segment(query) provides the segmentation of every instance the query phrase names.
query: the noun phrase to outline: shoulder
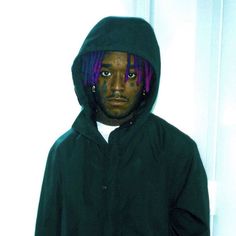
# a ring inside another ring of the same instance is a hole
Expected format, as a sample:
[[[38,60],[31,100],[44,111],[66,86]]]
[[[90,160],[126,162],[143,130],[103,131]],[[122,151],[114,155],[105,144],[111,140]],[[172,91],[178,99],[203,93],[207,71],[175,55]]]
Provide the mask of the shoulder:
[[[173,125],[168,122],[160,117],[153,114],[150,114],[148,121],[151,126],[161,135],[165,135],[166,137],[167,138],[172,139],[176,139],[180,140],[184,142],[194,142],[192,138]]]
[[[152,128],[148,131],[151,138],[152,148],[157,150],[157,159],[168,165],[170,175],[173,179],[177,179],[184,174],[182,173],[188,174],[190,170],[196,172],[200,176],[206,177],[205,171],[202,162],[197,145],[193,139],[183,132],[163,119],[152,114],[149,118],[149,123]]]
[[[145,127],[149,130],[149,134],[155,139],[157,143],[161,148],[161,149],[168,150],[168,152],[182,153],[181,154],[182,156],[185,152],[186,154],[193,151],[193,150],[197,148],[197,146],[194,140],[189,136],[183,132],[173,125],[169,123],[165,120],[153,114],[150,114],[148,121],[148,125]]]
[[[63,155],[71,150],[75,144],[77,140],[80,136],[80,134],[72,128],[63,134],[58,138],[56,140],[52,146],[49,152],[49,156],[53,157],[52,158],[57,156],[59,155]]]
[[[54,143],[53,146],[55,148],[63,148],[65,146],[69,145],[69,144],[74,142],[76,139],[80,137],[80,134],[77,132],[72,128],[70,129],[59,137]]]

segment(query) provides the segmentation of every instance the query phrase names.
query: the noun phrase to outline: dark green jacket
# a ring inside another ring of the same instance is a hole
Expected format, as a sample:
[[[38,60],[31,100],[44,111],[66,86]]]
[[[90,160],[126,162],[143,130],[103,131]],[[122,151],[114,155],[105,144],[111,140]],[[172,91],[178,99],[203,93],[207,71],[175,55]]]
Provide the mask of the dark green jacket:
[[[209,207],[206,175],[196,145],[193,140],[174,127],[155,115],[151,114],[151,110],[156,98],[159,85],[160,69],[160,57],[159,48],[152,28],[142,19],[132,18],[108,17],[99,22],[88,35],[72,67],[73,78],[76,91],[79,101],[83,109],[74,123],[71,129],[57,140],[51,149],[48,157],[42,189],[38,212],[35,235],[40,236],[209,236]],[[95,104],[90,90],[85,87],[83,81],[83,76],[80,70],[81,57],[84,53],[97,50],[120,51],[129,52],[143,57],[151,63],[155,71],[155,79],[152,84],[150,93],[147,97],[145,105],[138,108],[133,119],[113,131],[109,137],[109,143],[106,142],[98,131],[93,115]]]

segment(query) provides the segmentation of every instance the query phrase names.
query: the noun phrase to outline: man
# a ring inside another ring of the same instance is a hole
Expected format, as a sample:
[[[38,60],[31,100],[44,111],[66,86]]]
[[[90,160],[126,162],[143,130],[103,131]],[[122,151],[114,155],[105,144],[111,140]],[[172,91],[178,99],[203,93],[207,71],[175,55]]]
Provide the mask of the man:
[[[84,42],[79,53],[72,66],[73,79],[78,100],[83,108],[71,129],[56,141],[50,151],[45,172],[38,212],[35,235],[42,236],[158,236],[209,236],[209,211],[207,185],[207,178],[196,145],[192,139],[162,119],[152,114],[151,110],[158,92],[160,73],[160,56],[158,44],[152,28],[147,22],[140,18],[126,17],[108,17],[101,20],[90,32]]]

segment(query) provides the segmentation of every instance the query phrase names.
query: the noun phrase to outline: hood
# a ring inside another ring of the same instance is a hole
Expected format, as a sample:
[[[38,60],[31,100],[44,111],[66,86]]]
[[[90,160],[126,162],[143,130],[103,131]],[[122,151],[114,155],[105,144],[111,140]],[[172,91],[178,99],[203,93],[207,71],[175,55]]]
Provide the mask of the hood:
[[[151,86],[151,89],[146,99],[145,107],[140,108],[139,114],[146,114],[150,112],[155,102],[157,95],[159,86],[161,62],[160,61],[160,53],[158,43],[156,39],[155,34],[151,26],[144,19],[135,17],[105,17],[95,25],[89,33],[81,47],[79,53],[75,59],[72,66],[72,75],[76,93],[79,102],[86,114],[91,115],[95,109],[93,96],[91,91],[85,87],[81,70],[81,56],[86,53],[94,51],[121,51],[130,53],[141,57],[148,61],[152,66],[154,70],[155,76]]]

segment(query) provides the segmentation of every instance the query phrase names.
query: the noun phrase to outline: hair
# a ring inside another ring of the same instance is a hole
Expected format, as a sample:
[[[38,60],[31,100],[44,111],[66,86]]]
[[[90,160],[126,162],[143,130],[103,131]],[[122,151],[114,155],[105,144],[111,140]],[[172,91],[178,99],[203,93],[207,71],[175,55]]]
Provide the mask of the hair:
[[[93,52],[87,53],[82,56],[82,68],[81,66],[82,73],[84,77],[84,84],[87,86],[91,86],[96,85],[99,77],[103,58],[106,52],[102,51],[95,51]],[[145,90],[148,93],[150,90],[150,84],[153,77],[153,71],[152,67],[148,61],[136,55],[131,54],[127,52],[127,65],[125,75],[125,81],[129,80],[128,79],[128,74],[130,70],[130,66],[131,56],[135,57],[134,58],[134,69],[137,73],[138,77],[137,80],[137,84],[139,84],[143,81],[144,82]]]

